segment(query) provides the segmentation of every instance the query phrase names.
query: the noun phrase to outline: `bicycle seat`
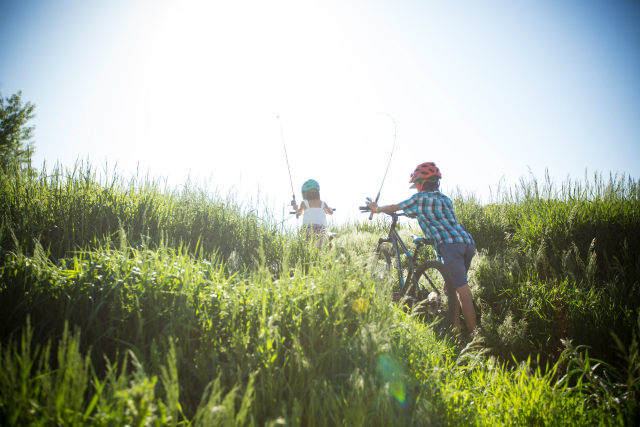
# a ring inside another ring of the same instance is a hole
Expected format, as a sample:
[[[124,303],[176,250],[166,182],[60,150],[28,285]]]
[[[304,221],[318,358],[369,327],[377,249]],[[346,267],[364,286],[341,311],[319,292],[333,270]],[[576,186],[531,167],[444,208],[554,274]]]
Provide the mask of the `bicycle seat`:
[[[413,239],[413,243],[420,243],[424,242],[425,238],[414,234],[411,234],[411,236]]]
[[[429,245],[433,245],[434,243],[432,239],[427,239],[421,236],[413,234],[411,234],[411,236],[413,239],[413,243],[417,244],[418,243],[423,243]]]

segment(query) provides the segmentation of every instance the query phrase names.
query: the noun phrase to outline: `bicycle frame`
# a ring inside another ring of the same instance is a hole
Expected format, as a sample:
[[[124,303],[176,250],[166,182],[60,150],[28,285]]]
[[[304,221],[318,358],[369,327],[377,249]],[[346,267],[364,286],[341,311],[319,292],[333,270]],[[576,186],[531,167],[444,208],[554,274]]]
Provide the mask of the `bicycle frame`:
[[[391,243],[393,246],[396,260],[398,279],[402,289],[402,294],[407,295],[407,282],[412,282],[417,290],[418,288],[417,278],[415,274],[417,257],[420,248],[426,244],[433,246],[438,260],[441,261],[441,257],[435,245],[432,240],[428,239],[426,243],[422,241],[417,242],[415,250],[412,255],[396,230],[396,227],[399,217],[404,216],[411,218],[412,216],[405,214],[394,214],[387,214],[392,217],[392,221],[389,233],[386,239],[380,238],[378,241],[378,249],[382,243]],[[403,271],[401,267],[401,253],[400,248],[409,259],[410,263],[410,267],[406,279],[404,278]]]
[[[410,263],[410,270],[407,279],[409,279],[415,269],[414,260],[417,251],[412,255],[396,230],[396,226],[398,221],[399,216],[405,216],[402,214],[394,214],[389,215],[392,217],[392,222],[387,239],[380,238],[378,241],[378,249],[382,243],[392,243],[396,259],[398,278],[404,292],[406,283],[402,272],[399,246],[401,246],[405,254],[409,257]],[[406,295],[406,292],[402,293]]]

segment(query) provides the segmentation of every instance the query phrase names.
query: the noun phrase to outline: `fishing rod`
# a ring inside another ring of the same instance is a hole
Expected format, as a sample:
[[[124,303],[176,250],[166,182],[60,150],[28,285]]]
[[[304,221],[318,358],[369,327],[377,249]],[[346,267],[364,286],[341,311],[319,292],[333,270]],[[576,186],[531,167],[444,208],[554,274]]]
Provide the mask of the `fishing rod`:
[[[282,140],[285,153],[285,156],[288,169],[292,191],[293,200],[295,205],[295,191],[293,187],[292,181],[288,159],[284,137],[280,119],[278,114],[278,116],[277,117],[281,132]]]
[[[394,140],[392,149],[386,171],[385,172],[382,182],[381,186],[375,200],[375,203],[377,203],[379,199],[382,187],[386,178],[387,173],[388,171],[395,147],[396,139],[396,123],[392,116],[390,114],[384,113],[380,113],[380,112],[377,114],[383,114],[389,116],[392,120],[394,124]],[[374,212],[372,210],[370,215],[369,220],[372,220]]]
[[[295,191],[293,187],[292,181],[289,164],[288,161],[288,157],[285,144],[283,132],[279,115],[277,117],[281,132],[282,140],[285,153],[285,156],[289,174],[291,187],[292,189],[292,195],[294,203],[294,205],[296,204],[295,197]],[[296,212],[290,212],[290,214],[296,214]],[[336,211],[335,207],[331,210]]]

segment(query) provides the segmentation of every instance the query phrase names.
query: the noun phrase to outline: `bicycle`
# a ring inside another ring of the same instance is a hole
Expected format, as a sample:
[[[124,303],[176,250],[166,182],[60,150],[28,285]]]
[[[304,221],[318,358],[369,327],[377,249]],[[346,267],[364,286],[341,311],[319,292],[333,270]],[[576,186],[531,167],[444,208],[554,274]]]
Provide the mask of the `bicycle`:
[[[447,311],[445,317],[445,326],[452,326],[455,313],[456,293],[451,274],[448,269],[443,263],[434,240],[412,234],[413,242],[417,247],[412,255],[396,230],[396,226],[400,217],[416,218],[415,215],[400,213],[387,214],[393,219],[387,237],[379,239],[373,255],[372,269],[374,273],[383,275],[390,271],[393,266],[391,257],[394,256],[400,291],[393,294],[392,299],[396,302],[404,300],[411,304],[422,304],[426,301],[428,311],[437,316],[443,316],[442,310],[438,307],[439,303],[429,296],[434,293],[429,291],[428,284],[433,289],[437,296],[437,300],[442,301],[442,297],[439,287],[444,286],[448,298]],[[432,246],[438,259],[428,259],[417,266],[419,250],[428,245]],[[402,265],[401,252],[409,259],[406,278],[404,276],[404,269]],[[393,252],[390,253],[383,244],[392,243]],[[360,206],[362,213],[371,212],[368,206]]]

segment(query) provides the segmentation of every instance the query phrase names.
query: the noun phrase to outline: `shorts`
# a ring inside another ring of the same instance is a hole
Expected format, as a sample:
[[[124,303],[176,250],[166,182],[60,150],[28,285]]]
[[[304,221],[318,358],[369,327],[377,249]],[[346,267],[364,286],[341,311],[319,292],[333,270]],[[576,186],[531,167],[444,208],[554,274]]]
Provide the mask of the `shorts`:
[[[472,259],[475,254],[475,245],[463,243],[443,243],[437,246],[443,260],[444,264],[448,269],[452,275],[454,287],[458,288],[468,284],[467,275]]]
[[[314,238],[318,247],[322,246],[324,236],[326,235],[326,229],[325,225],[319,224],[307,224],[303,227],[306,233],[306,240],[309,241]]]

